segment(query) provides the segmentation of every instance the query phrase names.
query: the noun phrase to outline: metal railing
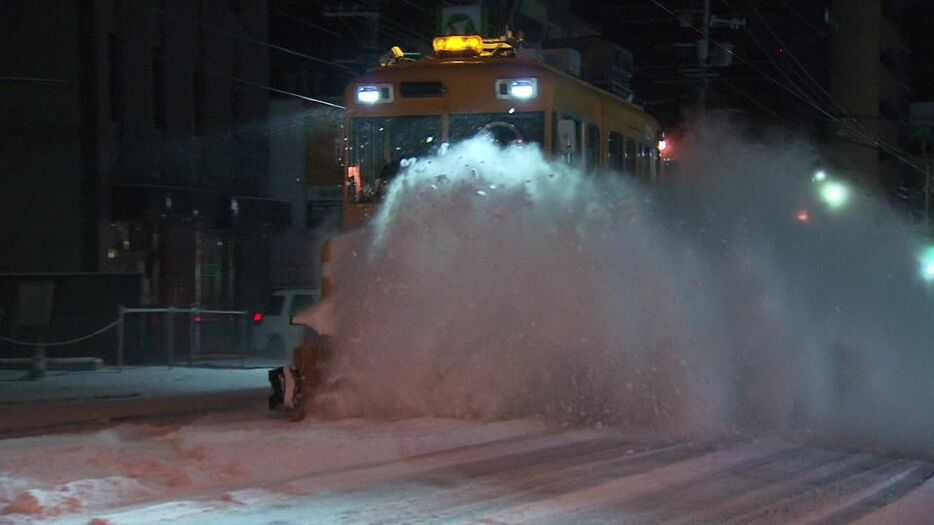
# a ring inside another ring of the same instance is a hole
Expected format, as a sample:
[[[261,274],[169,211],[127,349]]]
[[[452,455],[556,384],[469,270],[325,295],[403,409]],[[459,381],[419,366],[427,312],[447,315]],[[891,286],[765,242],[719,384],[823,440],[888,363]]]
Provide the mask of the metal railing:
[[[121,306],[118,311],[116,366],[121,369],[125,364],[127,351],[128,318],[137,317],[139,321],[133,325],[136,331],[138,359],[150,359],[157,355],[170,367],[176,365],[179,348],[183,351],[189,366],[199,359],[225,357],[239,359],[240,366],[244,368],[249,344],[249,313],[245,311],[166,307],[158,308],[129,308]],[[155,355],[148,351],[157,345],[159,352]],[[186,316],[180,324],[177,316]]]

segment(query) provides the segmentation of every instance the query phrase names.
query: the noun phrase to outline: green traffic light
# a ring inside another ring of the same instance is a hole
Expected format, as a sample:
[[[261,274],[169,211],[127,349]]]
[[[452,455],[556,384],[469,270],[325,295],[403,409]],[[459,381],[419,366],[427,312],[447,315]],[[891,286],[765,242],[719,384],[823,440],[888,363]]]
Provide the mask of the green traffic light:
[[[929,282],[934,281],[934,246],[930,246],[923,251],[919,257],[920,269],[921,275],[924,280]]]
[[[849,195],[849,190],[844,184],[833,181],[828,181],[821,185],[819,192],[821,197],[827,204],[833,208],[839,207],[847,202]]]

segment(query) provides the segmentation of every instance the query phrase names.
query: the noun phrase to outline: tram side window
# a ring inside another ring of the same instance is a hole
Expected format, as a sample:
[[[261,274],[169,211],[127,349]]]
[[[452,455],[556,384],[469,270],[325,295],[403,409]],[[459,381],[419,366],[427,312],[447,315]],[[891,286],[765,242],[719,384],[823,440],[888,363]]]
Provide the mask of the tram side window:
[[[623,171],[623,163],[624,153],[623,149],[624,141],[623,137],[618,133],[610,131],[608,135],[608,168],[618,173]]]
[[[629,138],[625,138],[624,157],[624,170],[625,175],[636,176],[636,144],[634,140]]]
[[[582,140],[581,133],[583,128],[582,124],[579,120],[568,117],[562,119],[557,122],[557,131],[554,135],[553,142],[555,154],[570,165],[576,166],[581,164],[582,154]]]
[[[639,156],[639,179],[645,182],[650,182],[651,178],[651,147],[645,143],[640,142],[638,146]]]
[[[599,127],[595,124],[590,123],[586,127],[586,149],[585,153],[586,157],[586,163],[585,168],[588,170],[594,170],[599,168],[600,162],[600,148],[601,140]]]

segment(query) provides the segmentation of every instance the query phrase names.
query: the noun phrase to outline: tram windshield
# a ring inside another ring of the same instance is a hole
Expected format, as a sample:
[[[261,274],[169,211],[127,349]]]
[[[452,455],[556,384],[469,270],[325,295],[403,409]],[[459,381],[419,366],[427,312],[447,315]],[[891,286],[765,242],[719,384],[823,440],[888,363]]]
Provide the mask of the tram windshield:
[[[442,117],[438,115],[426,116],[370,117],[352,119],[350,138],[350,164],[359,170],[359,179],[355,182],[362,186],[351,192],[357,194],[359,199],[372,200],[379,196],[374,194],[398,173],[401,159],[420,156],[432,152],[442,141]]]
[[[515,112],[513,113],[488,113],[454,114],[450,115],[450,126],[449,135],[452,142],[466,138],[480,132],[487,132],[498,142],[503,145],[514,142],[543,144],[544,134],[544,112]]]
[[[347,182],[352,185],[350,193],[357,202],[372,202],[380,199],[385,188],[398,172],[403,159],[422,156],[434,152],[442,142],[443,119],[441,115],[370,117],[355,118],[351,120],[349,141],[350,153],[349,158],[352,176]],[[504,145],[515,142],[541,144],[544,136],[544,112],[524,112],[520,113],[486,113],[452,114],[449,118],[449,141],[463,140],[482,132],[488,133],[498,142]]]

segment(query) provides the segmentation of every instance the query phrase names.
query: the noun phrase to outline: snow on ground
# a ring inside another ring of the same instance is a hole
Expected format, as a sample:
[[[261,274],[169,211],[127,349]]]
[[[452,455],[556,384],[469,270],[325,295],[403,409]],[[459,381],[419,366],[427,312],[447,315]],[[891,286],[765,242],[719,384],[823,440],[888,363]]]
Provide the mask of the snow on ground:
[[[124,424],[93,432],[0,440],[0,524],[53,523],[83,525],[202,524],[447,523],[726,523],[929,523],[934,511],[934,465],[926,462],[841,451],[782,441],[735,438],[697,443],[677,443],[615,429],[559,428],[536,421],[476,421],[443,419],[306,421],[297,423],[244,411],[210,416],[189,424]]]
[[[483,424],[449,420],[413,420],[395,423],[369,424],[358,419],[325,424],[313,421],[293,423],[278,419],[239,415],[212,416],[186,426],[155,426],[147,424],[125,424],[89,434],[69,434],[11,439],[0,442],[0,524],[25,524],[40,519],[74,519],[76,523],[87,523],[99,512],[115,506],[188,498],[207,492],[227,493],[286,479],[358,465],[387,462],[441,450],[537,432],[542,425],[532,422],[504,422]],[[249,496],[249,492],[227,497],[233,503]]]

